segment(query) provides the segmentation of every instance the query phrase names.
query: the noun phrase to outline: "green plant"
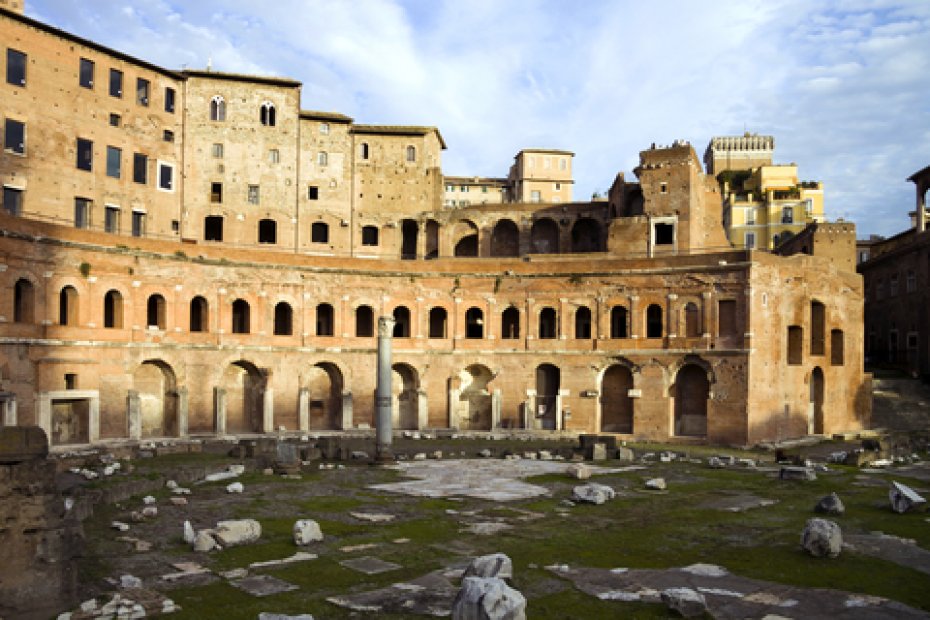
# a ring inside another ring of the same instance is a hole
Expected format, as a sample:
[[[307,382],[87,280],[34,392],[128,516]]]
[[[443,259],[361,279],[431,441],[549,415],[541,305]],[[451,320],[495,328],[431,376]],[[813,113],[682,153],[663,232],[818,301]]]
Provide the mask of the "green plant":
[[[91,265],[86,262],[82,262],[79,267],[80,274],[85,278],[89,276],[91,269]]]

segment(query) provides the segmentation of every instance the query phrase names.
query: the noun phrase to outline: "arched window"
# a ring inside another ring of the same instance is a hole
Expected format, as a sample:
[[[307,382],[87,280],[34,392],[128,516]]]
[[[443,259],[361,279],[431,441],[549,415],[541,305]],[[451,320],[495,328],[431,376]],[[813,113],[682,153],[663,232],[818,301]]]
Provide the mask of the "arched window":
[[[147,301],[147,314],[146,325],[150,328],[156,328],[164,331],[166,325],[166,303],[164,297],[159,294],[152,294]]]
[[[211,99],[210,108],[210,120],[215,121],[226,121],[226,104],[225,99],[221,96],[217,95]]]
[[[810,355],[824,355],[825,349],[825,305],[819,301],[813,300],[810,306],[811,317],[810,340]]]
[[[263,219],[259,221],[258,236],[258,242],[264,244],[276,244],[276,221],[271,219]]]
[[[121,293],[116,290],[110,290],[105,294],[104,303],[104,328],[123,328],[123,299]]]
[[[647,308],[646,319],[646,338],[661,338],[663,334],[662,308],[657,304],[652,304]]]
[[[291,306],[285,302],[280,302],[276,304],[274,311],[274,326],[273,331],[274,335],[292,335],[293,331],[293,314]]]
[[[19,323],[30,323],[34,322],[34,286],[29,280],[22,278],[15,283],[14,290],[14,300],[13,321]]]
[[[628,314],[627,309],[623,306],[615,306],[611,308],[610,323],[611,327],[610,336],[613,339],[628,338]]]
[[[538,337],[541,339],[555,339],[558,333],[557,316],[555,309],[547,307],[542,309],[539,315],[539,330]]]
[[[320,303],[316,309],[316,336],[334,336],[334,313],[333,306],[327,303]]]
[[[362,305],[357,308],[355,313],[356,319],[356,337],[370,337],[374,335],[374,316],[372,308],[366,305]]]
[[[447,312],[445,308],[439,307],[435,307],[430,310],[429,317],[429,338],[447,338]]]
[[[276,109],[273,103],[265,101],[260,108],[260,120],[262,125],[274,127],[276,124]]]
[[[190,323],[189,328],[191,332],[206,332],[208,329],[208,304],[206,299],[201,296],[195,296],[190,303]]]
[[[516,307],[511,306],[503,311],[501,318],[501,335],[502,339],[516,339],[520,338],[520,312]]]
[[[250,306],[245,300],[237,299],[232,303],[232,333],[237,334],[246,334],[250,333]]]
[[[329,225],[323,222],[314,222],[311,227],[311,243],[328,243],[329,239]]]
[[[480,308],[472,307],[467,310],[465,315],[466,323],[466,338],[471,339],[479,339],[483,338],[484,330],[483,312]]]
[[[407,146],[406,151],[406,161],[411,163],[416,161],[416,147],[412,146]]]
[[[77,324],[78,318],[78,295],[77,291],[74,287],[69,285],[61,289],[59,297],[59,324],[66,326],[73,326]]]
[[[591,312],[589,308],[583,306],[578,308],[575,315],[575,339],[591,339]]]
[[[393,317],[395,321],[393,332],[393,337],[398,338],[410,338],[410,313],[409,309],[403,306],[397,306],[393,312]]]
[[[370,156],[370,151],[368,143],[361,143],[360,148],[360,159],[364,160],[368,160]]]

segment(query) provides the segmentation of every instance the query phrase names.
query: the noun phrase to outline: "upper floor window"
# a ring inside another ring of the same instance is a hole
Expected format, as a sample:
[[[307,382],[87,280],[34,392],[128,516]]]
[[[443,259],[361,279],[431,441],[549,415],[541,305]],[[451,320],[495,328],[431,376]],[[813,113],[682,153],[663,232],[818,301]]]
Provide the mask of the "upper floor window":
[[[329,123],[320,123],[320,134],[323,135],[328,135],[330,132],[330,127]]]
[[[22,198],[23,190],[19,188],[4,186],[3,189],[3,206],[4,210],[11,215],[18,216],[22,213]]]
[[[212,146],[212,157],[217,158],[224,158],[224,145],[221,143],[214,143]]]
[[[276,126],[276,110],[274,104],[270,102],[265,102],[261,105],[260,112],[260,120],[263,126]]]
[[[321,222],[313,222],[311,229],[311,242],[316,243],[328,243],[329,228],[327,223]]]
[[[745,233],[744,243],[745,249],[755,249],[755,233]]]
[[[142,184],[147,184],[148,160],[147,155],[139,153],[133,153],[133,181]]]
[[[360,158],[363,160],[368,160],[370,155],[370,151],[368,143],[361,143],[360,148]]]
[[[79,68],[79,85],[84,88],[93,89],[95,63],[89,59],[81,58]]]
[[[782,224],[790,224],[794,223],[794,212],[793,207],[787,206],[782,208]]]
[[[567,169],[567,160],[564,158],[560,158],[559,163],[559,169],[563,171]]]
[[[413,146],[408,146],[406,149],[406,162],[416,162],[416,148]]]
[[[916,274],[913,270],[907,271],[906,282],[906,293],[912,293],[916,291]]]
[[[176,104],[176,93],[175,89],[170,87],[165,87],[165,111],[169,113],[174,113]]]
[[[222,203],[223,197],[223,188],[222,183],[218,182],[212,182],[210,192],[210,203]]]
[[[7,82],[12,85],[19,86],[26,86],[26,76],[27,54],[8,47],[7,54]]]
[[[247,198],[249,204],[258,205],[260,202],[260,189],[258,185],[248,185],[248,191]]]
[[[76,155],[76,167],[81,170],[92,171],[93,149],[93,142],[87,139],[77,138]]]
[[[138,104],[144,106],[149,106],[150,88],[150,81],[142,78],[137,78],[137,86],[136,91]]]
[[[91,200],[85,198],[77,197],[75,198],[74,221],[75,228],[88,228],[90,225]]]
[[[109,74],[109,95],[118,98],[122,97],[123,81],[123,75],[122,71],[111,68]]]
[[[138,211],[134,210],[132,213],[131,230],[132,237],[141,237],[145,235],[146,227],[146,213],[142,211]]]
[[[362,245],[367,246],[378,246],[379,229],[375,226],[364,226],[362,229]]]
[[[165,129],[163,132],[163,141],[171,143],[174,142],[174,132],[171,130]]]
[[[121,174],[121,149],[113,146],[107,146],[106,175],[115,178],[120,178]]]
[[[173,187],[174,165],[166,163],[159,162],[159,166],[158,189],[165,191],[173,191]]]
[[[319,200],[319,188],[316,186],[308,186],[308,200]]]
[[[25,154],[25,124],[19,121],[7,118],[5,122],[4,137],[4,150],[21,155]]]
[[[258,238],[258,243],[276,244],[276,224],[275,220],[269,219],[263,219],[259,221]]]
[[[324,151],[320,151],[318,155],[317,161],[319,166],[324,166],[328,165],[328,153]]]
[[[210,120],[215,121],[226,121],[226,104],[225,99],[221,96],[217,95],[211,99],[210,108]]]
[[[274,148],[269,150],[269,162],[272,164],[278,164],[280,161],[280,153],[279,149]]]

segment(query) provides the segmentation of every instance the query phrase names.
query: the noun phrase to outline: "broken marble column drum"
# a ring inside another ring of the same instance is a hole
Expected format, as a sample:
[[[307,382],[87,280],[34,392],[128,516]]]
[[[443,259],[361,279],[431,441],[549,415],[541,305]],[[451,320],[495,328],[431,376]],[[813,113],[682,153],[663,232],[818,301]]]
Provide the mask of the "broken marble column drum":
[[[376,394],[376,457],[378,461],[392,460],[392,384],[391,351],[391,338],[395,322],[391,317],[380,317],[378,323],[377,375]]]

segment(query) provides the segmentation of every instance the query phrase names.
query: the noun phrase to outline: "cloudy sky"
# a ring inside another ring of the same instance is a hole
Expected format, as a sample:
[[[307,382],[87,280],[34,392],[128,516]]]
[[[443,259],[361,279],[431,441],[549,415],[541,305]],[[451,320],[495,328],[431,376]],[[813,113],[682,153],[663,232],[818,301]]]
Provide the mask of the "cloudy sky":
[[[444,173],[504,177],[516,151],[529,146],[575,151],[575,196],[580,200],[607,189],[618,171],[631,172],[641,149],[682,139],[692,142],[701,157],[711,136],[752,132],[775,135],[777,163],[797,162],[801,178],[825,182],[827,217],[856,221],[860,235],[893,234],[907,226],[907,212],[914,208],[914,189],[905,179],[930,163],[930,2],[923,0],[717,0],[711,3],[686,0],[349,0],[26,0],[27,15],[168,68],[205,68],[211,58],[214,70],[290,77],[302,81],[303,108],[347,113],[361,123],[436,125],[448,143],[443,162]]]

